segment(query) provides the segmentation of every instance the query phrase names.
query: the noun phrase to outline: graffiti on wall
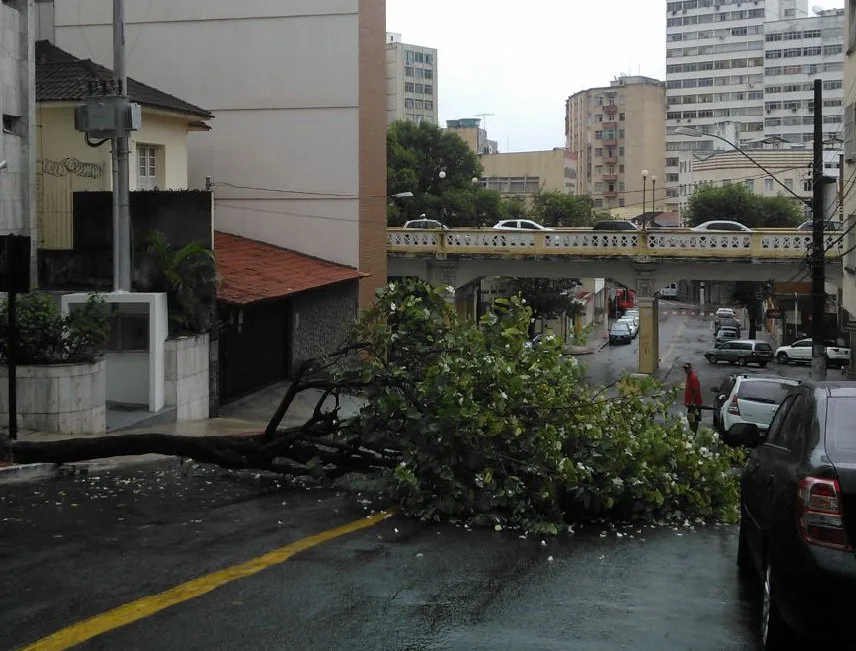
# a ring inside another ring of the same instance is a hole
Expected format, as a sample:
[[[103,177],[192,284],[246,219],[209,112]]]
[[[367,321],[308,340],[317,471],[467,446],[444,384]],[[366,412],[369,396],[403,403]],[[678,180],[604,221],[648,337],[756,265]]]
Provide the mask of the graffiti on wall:
[[[68,157],[61,160],[47,160],[43,159],[39,161],[40,170],[42,174],[55,177],[63,177],[68,175],[91,179],[101,179],[104,173],[104,165],[99,163],[88,163],[72,157]]]

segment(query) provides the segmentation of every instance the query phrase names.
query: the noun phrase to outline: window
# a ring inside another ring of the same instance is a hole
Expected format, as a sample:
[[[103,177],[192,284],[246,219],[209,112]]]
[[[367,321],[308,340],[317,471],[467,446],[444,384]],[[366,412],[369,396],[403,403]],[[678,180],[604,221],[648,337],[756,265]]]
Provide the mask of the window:
[[[114,312],[110,317],[110,332],[105,346],[106,350],[113,352],[145,352],[149,350],[149,318],[147,314],[130,314]]]
[[[425,84],[424,89],[424,94],[433,95],[433,84]]]
[[[413,77],[414,75],[414,68],[411,66],[405,66],[405,76],[408,77]]]
[[[434,102],[431,100],[425,100],[425,109],[428,110],[433,110],[434,106]]]
[[[619,121],[625,121],[625,113],[620,113],[619,116]]]
[[[423,94],[424,92],[424,88],[423,84],[418,83],[414,85],[414,92],[418,94]]]
[[[755,183],[754,179],[745,179],[744,184],[747,190],[755,192],[754,191],[755,187]]]
[[[137,154],[138,177],[137,190],[155,190],[158,186],[158,146],[138,144],[136,148]]]
[[[23,127],[24,124],[20,116],[8,114],[2,114],[2,128],[5,133],[24,136]]]
[[[425,63],[433,65],[434,59],[434,55],[432,54],[425,54]]]
[[[774,190],[774,180],[771,178],[766,178],[764,181],[764,189],[766,193],[772,193]]]
[[[409,92],[412,93],[414,92],[414,83],[410,82],[405,82],[405,92]]]
[[[411,98],[405,98],[405,108],[414,108],[414,100]]]

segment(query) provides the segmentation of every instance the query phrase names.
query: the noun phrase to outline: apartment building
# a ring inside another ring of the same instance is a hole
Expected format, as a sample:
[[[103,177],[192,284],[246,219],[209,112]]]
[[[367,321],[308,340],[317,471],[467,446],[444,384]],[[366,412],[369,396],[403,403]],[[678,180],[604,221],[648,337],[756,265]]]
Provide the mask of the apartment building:
[[[36,167],[35,135],[36,111],[35,88],[35,9],[33,0],[4,0],[0,6],[0,104],[3,125],[0,131],[0,161],[6,161],[5,169],[0,169],[0,234],[31,235],[31,280],[35,282],[37,234],[36,221],[35,177]]]
[[[471,150],[480,155],[495,154],[499,152],[498,141],[490,140],[485,129],[481,127],[481,118],[465,118],[463,119],[447,120],[446,131],[456,134],[465,141]]]
[[[843,128],[844,176],[843,212],[845,221],[845,251],[841,298],[841,306],[846,313],[845,322],[856,321],[856,194],[853,190],[853,180],[856,176],[856,102],[853,98],[852,90],[856,84],[856,0],[846,0],[845,11],[845,41],[846,45],[844,57],[844,86],[848,91],[845,99]],[[851,357],[850,372],[852,378],[856,369],[856,333],[850,332]]]
[[[566,103],[566,142],[569,160],[573,161],[573,172],[577,194],[592,196],[596,208],[636,207],[643,212],[643,197],[652,205],[665,199],[665,88],[662,81],[642,76],[623,76],[615,79],[607,86],[580,91],[569,97]],[[656,200],[653,192],[656,186]]]
[[[438,125],[437,49],[403,43],[400,34],[386,32],[387,124],[404,119],[414,122],[427,121]]]
[[[842,127],[844,24],[844,9],[817,11],[816,16],[768,22],[764,25],[765,49],[764,87],[765,99],[764,135],[777,137],[788,143],[810,147],[813,141],[814,101],[813,93],[814,79],[823,80],[823,107],[824,136],[826,141],[840,140]],[[830,173],[837,174],[837,164],[834,169]]]

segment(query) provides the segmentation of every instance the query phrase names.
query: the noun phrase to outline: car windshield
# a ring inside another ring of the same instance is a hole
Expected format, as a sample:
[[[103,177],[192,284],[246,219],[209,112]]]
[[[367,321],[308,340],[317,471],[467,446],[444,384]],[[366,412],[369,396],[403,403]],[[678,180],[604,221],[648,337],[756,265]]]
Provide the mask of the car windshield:
[[[762,352],[772,351],[772,349],[771,345],[765,342],[756,342],[755,347],[756,351],[764,351]]]
[[[615,323],[612,328],[612,330],[616,332],[623,331],[629,331],[629,327],[628,324],[624,323]]]
[[[739,399],[768,404],[780,404],[788,394],[794,387],[794,384],[773,380],[768,381],[760,380],[744,381],[740,385],[737,395]]]

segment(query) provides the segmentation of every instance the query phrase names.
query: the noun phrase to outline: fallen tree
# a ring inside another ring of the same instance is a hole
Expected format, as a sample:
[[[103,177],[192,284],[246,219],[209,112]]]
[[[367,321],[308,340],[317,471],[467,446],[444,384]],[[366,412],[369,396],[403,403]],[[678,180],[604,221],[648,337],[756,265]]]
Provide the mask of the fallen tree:
[[[352,341],[324,359],[303,363],[264,432],[248,436],[190,437],[159,434],[128,435],[38,443],[4,441],[0,454],[23,462],[44,461],[60,463],[120,455],[154,453],[184,457],[229,468],[254,468],[329,479],[359,473],[376,495],[398,502],[405,512],[424,520],[515,527],[530,531],[557,532],[564,523],[583,517],[734,519],[738,484],[729,470],[740,454],[723,445],[709,429],[693,436],[668,409],[677,395],[652,381],[625,381],[610,396],[583,383],[583,367],[563,358],[557,339],[530,345],[527,335],[531,312],[521,299],[502,299],[478,325],[460,321],[441,290],[411,280],[379,290],[377,304],[365,313],[354,331]],[[311,418],[297,427],[281,428],[282,421],[298,395],[309,390],[319,393]],[[359,396],[364,402],[357,414],[342,418],[340,400],[344,395]]]

